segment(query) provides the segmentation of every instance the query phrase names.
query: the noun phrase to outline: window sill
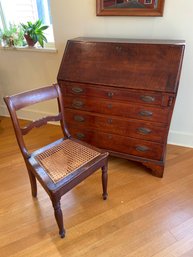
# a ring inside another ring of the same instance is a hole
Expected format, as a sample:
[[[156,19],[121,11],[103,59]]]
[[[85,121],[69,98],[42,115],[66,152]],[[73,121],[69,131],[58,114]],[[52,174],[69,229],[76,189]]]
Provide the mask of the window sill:
[[[45,48],[31,47],[25,46],[27,47],[6,47],[0,46],[0,50],[3,50],[8,51],[6,50],[10,51],[8,50],[13,51],[21,51],[36,52],[43,52],[47,53],[45,52],[52,53],[57,53],[57,49],[53,48]]]

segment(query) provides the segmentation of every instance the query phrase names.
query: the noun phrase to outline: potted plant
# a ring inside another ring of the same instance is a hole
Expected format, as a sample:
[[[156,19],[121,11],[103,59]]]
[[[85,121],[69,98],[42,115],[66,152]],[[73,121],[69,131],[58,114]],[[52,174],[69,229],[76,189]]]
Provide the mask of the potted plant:
[[[43,46],[44,48],[44,42],[47,42],[47,38],[45,37],[44,32],[48,27],[49,26],[43,25],[41,20],[37,20],[37,21],[33,23],[31,22],[30,21],[25,24],[21,23],[22,29],[23,27],[24,35],[24,36],[27,42],[28,46],[29,46],[33,47],[38,41],[42,48]]]
[[[22,29],[21,26],[16,25],[14,24],[10,24],[8,28],[3,31],[4,30],[0,30],[0,43],[3,43],[3,46],[13,47],[14,46],[23,46],[24,44],[24,34]]]

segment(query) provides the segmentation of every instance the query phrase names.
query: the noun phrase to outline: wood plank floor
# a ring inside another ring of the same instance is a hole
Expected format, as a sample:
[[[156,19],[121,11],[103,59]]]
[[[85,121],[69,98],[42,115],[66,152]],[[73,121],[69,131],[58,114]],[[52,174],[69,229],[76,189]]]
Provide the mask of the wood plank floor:
[[[26,169],[17,145],[9,118],[1,117],[0,128],[0,257],[19,256],[30,256],[55,257],[59,256],[72,257],[91,257],[95,256],[110,257],[151,257],[193,257],[193,149],[176,146],[168,145],[165,173],[162,179],[154,177],[140,164],[117,158],[111,158],[109,162],[109,197],[107,201],[103,201],[101,197],[101,175],[98,171],[62,198],[62,206],[65,226],[67,233],[65,240],[58,237],[58,229],[56,225],[50,200],[42,188],[38,184],[38,199],[32,199]],[[45,127],[40,135],[36,130],[26,142],[32,149],[37,147],[36,140],[42,145],[46,143],[46,136]],[[58,126],[48,125],[51,133],[49,140],[56,139],[60,133]]]

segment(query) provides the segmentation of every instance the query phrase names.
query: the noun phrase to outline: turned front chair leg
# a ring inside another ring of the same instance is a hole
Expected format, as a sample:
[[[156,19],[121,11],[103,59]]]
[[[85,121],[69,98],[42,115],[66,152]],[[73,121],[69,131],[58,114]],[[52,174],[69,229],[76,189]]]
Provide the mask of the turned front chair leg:
[[[106,200],[108,195],[107,190],[108,175],[107,171],[108,169],[108,164],[106,164],[106,165],[102,167],[102,181],[103,193],[102,195],[104,200]]]
[[[55,218],[59,228],[59,234],[61,238],[64,238],[65,236],[65,232],[63,224],[63,216],[61,208],[60,200],[52,200],[52,202],[54,210]]]

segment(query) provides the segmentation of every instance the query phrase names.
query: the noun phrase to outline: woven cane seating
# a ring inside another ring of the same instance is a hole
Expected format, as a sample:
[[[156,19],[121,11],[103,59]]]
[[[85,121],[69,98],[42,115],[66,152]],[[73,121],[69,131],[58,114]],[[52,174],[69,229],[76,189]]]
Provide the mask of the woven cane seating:
[[[53,181],[55,183],[56,183],[62,179],[90,161],[96,157],[100,155],[100,153],[99,152],[87,147],[72,140],[66,139],[68,140],[63,141],[59,144],[35,156],[35,158],[39,163],[47,172],[50,177]]]
[[[85,179],[94,172],[100,168],[102,169],[102,179],[103,199],[107,200],[107,175],[108,153],[79,140],[72,138],[66,126],[65,119],[62,96],[58,85],[53,85],[7,97],[4,98],[6,104],[8,108],[12,121],[17,141],[26,164],[27,169],[31,185],[32,194],[33,198],[37,196],[37,188],[36,179],[38,180],[50,197],[54,210],[55,218],[59,228],[59,233],[62,239],[65,235],[65,230],[63,224],[63,217],[60,202],[61,197],[75,186]],[[28,152],[24,142],[24,135],[28,134],[32,129],[40,127],[50,121],[60,121],[63,137],[54,142],[39,149],[31,153]],[[54,116],[48,116],[38,120],[31,122],[23,128],[20,126],[17,115],[17,111],[27,106],[44,101],[50,100],[56,98],[58,102],[58,106],[59,114]]]

